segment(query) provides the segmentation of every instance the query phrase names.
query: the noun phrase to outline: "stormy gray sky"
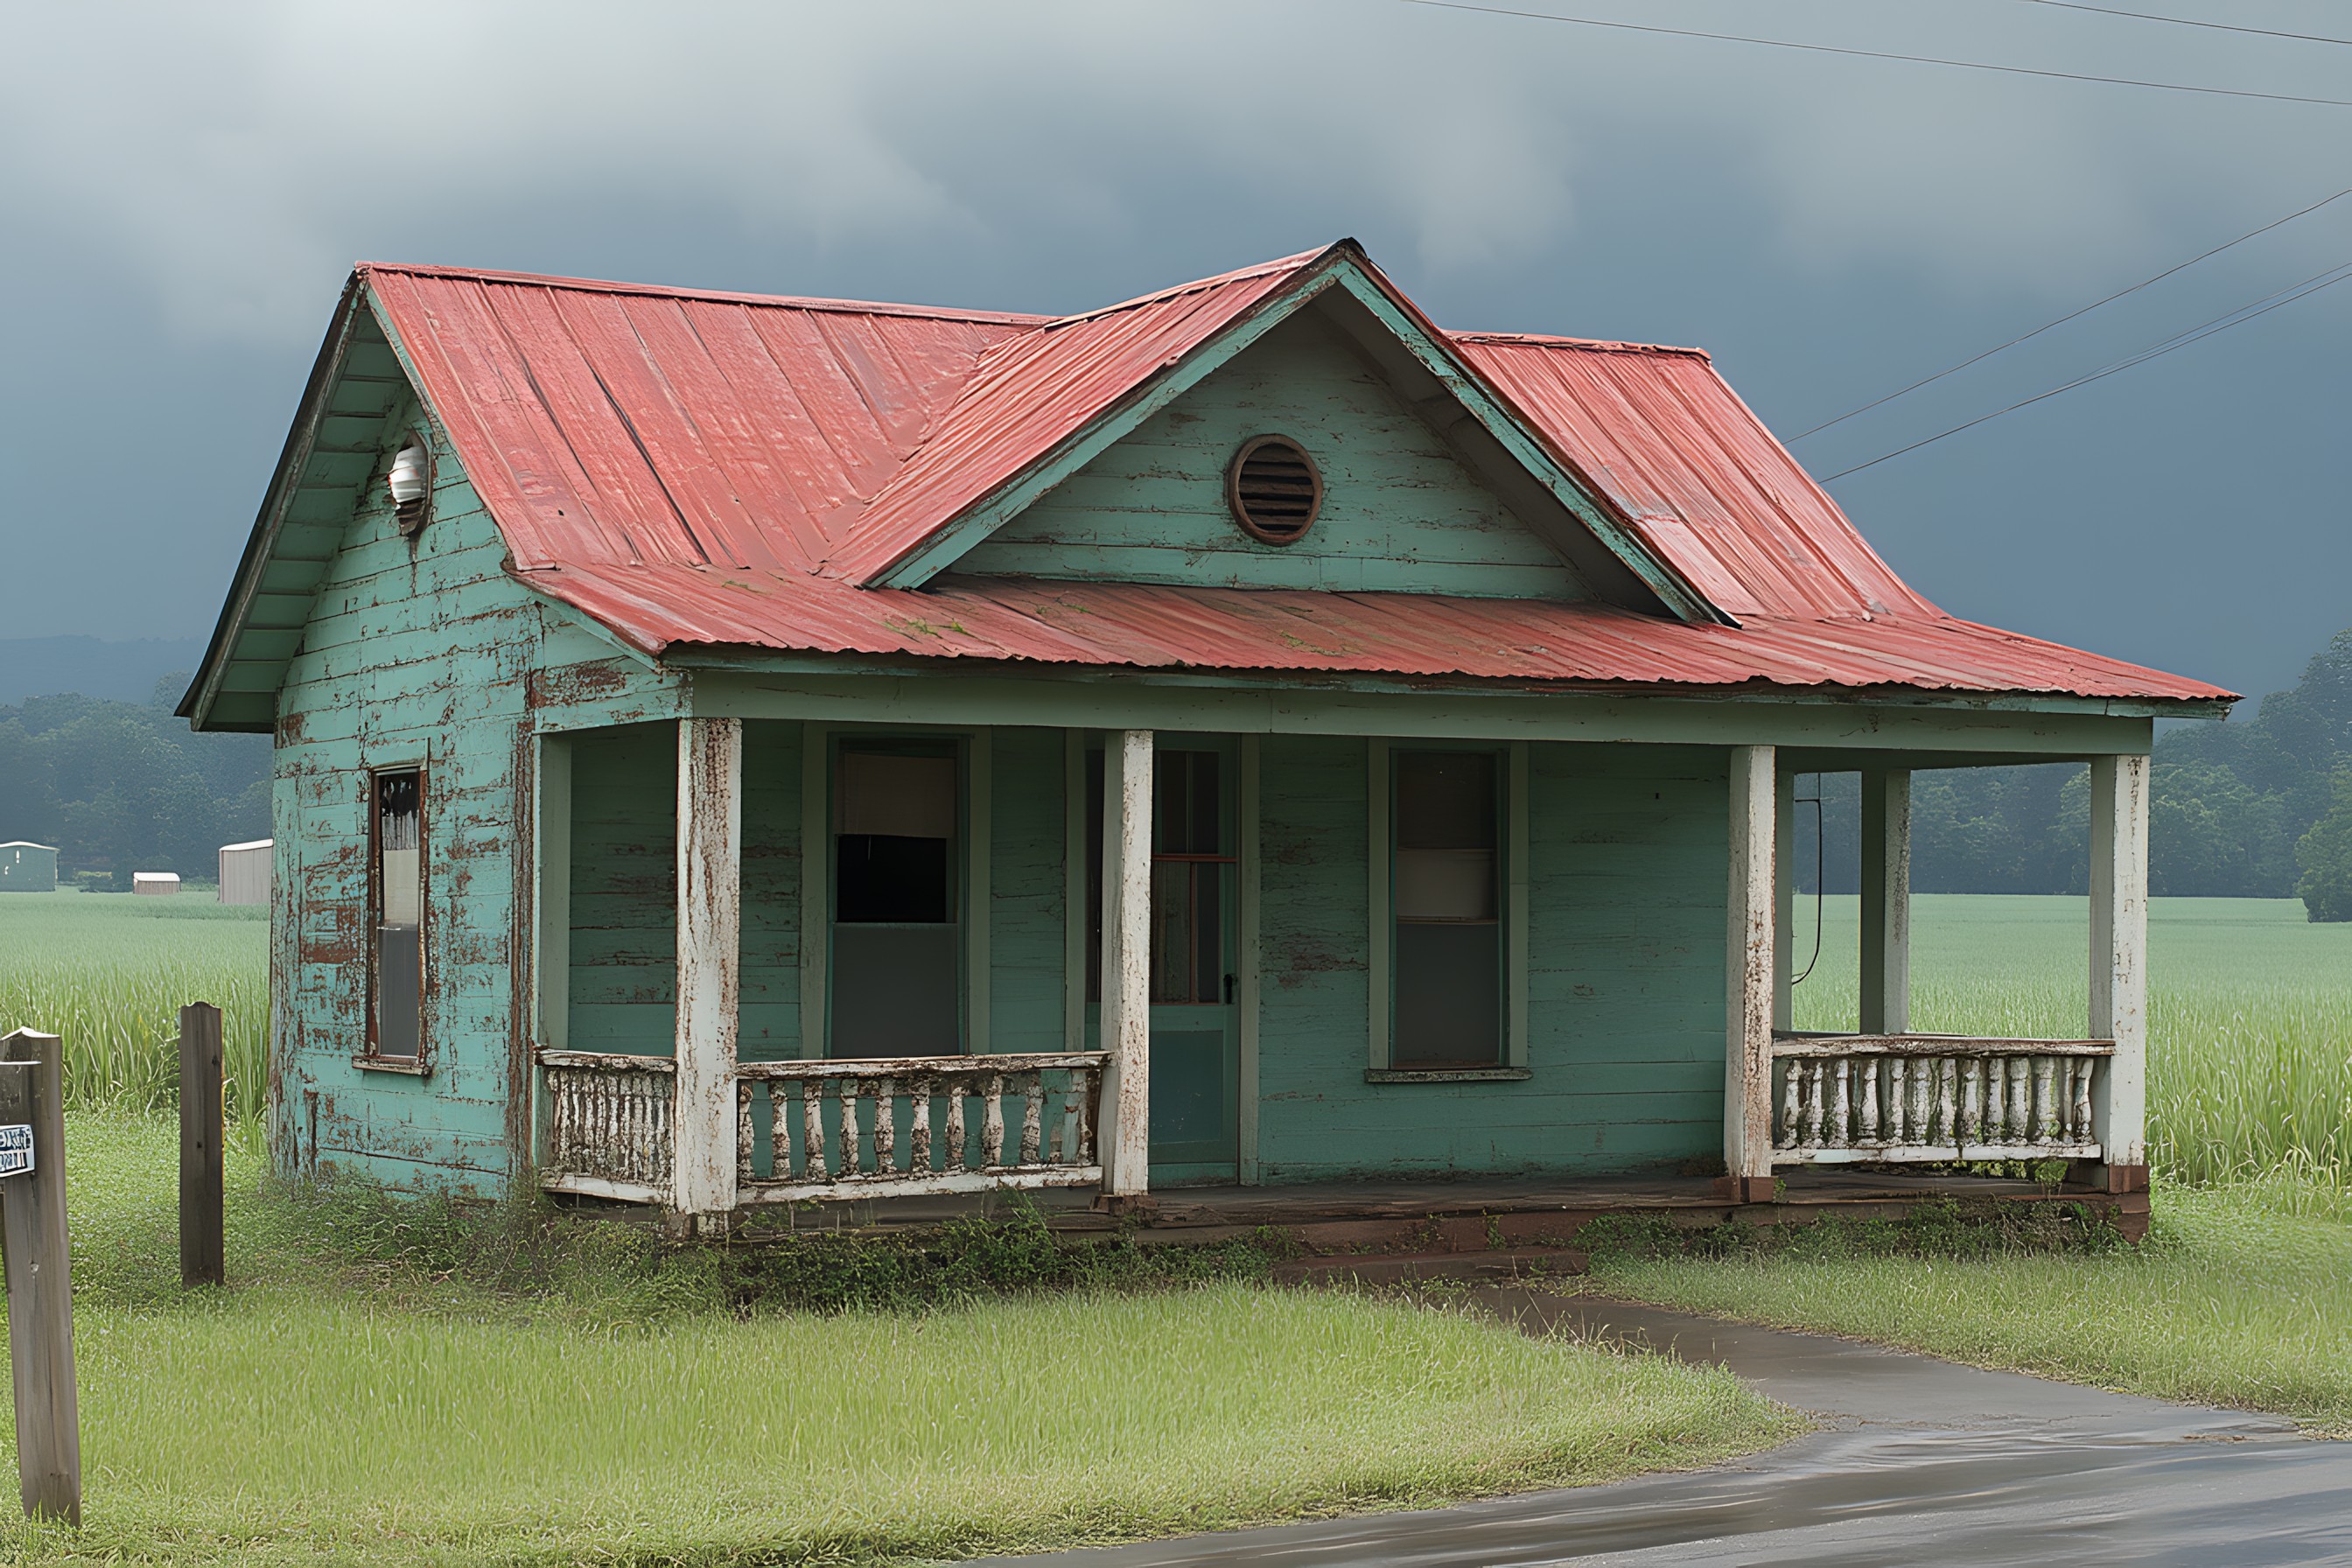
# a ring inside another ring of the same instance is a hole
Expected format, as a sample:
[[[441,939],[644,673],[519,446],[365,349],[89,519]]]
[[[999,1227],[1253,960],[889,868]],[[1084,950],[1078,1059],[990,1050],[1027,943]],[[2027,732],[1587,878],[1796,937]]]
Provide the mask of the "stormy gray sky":
[[[0,121],[0,635],[188,636],[208,631],[348,264],[367,257],[757,290],[1066,311],[1353,234],[1443,323],[1699,344],[1785,437],[2352,184],[2352,109],[1951,69],[1365,0],[982,5],[455,4],[5,4]],[[1832,484],[1869,539],[1948,609],[2259,692],[2286,684],[2326,636],[2352,623],[2352,285]],[[1508,0],[1520,9],[2078,72],[2352,100],[2352,47],[2153,23],[2028,0]],[[1931,388],[1795,445],[1823,476],[2082,374],[2352,258],[2351,196]],[[2352,7],[2331,0],[2116,0],[2126,9],[2352,37]]]

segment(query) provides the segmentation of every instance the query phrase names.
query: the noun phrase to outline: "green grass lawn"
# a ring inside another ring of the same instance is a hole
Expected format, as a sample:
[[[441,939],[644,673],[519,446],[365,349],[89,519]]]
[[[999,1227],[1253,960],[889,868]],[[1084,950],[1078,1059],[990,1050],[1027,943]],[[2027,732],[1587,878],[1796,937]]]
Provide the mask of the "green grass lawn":
[[[2150,1131],[2159,1170],[2152,1234],[2139,1249],[1974,1258],[1837,1255],[1828,1247],[1723,1258],[1617,1257],[1598,1258],[1589,1289],[1728,1317],[1864,1337],[1957,1358],[2168,1397],[2278,1412],[2341,1436],[2352,1433],[2352,924],[2306,924],[2299,902],[2159,899],[2151,907]],[[2064,1036],[2084,1028],[2087,931],[2084,900],[1927,896],[1915,901],[1914,1026],[1951,1032]],[[1852,1027],[1855,1015],[1854,899],[1826,900],[1821,962],[1795,995],[1800,1027]],[[1799,903],[1796,966],[1811,956],[1814,900]]]
[[[69,1125],[87,1505],[84,1531],[0,1525],[0,1546],[31,1560],[685,1563],[950,1557],[1185,1531],[1346,1510],[1408,1506],[1704,1462],[1785,1436],[1794,1425],[1721,1373],[1523,1336],[1475,1316],[1226,1278],[1170,1287],[982,1296],[920,1310],[782,1311],[741,1305],[709,1249],[666,1253],[643,1226],[558,1221],[557,1266],[536,1279],[479,1267],[499,1237],[453,1246],[463,1223],[435,1208],[263,1192],[253,1158],[236,1161],[228,1253],[235,1289],[184,1297],[176,1288],[173,1131],[160,1121],[82,1117]]]

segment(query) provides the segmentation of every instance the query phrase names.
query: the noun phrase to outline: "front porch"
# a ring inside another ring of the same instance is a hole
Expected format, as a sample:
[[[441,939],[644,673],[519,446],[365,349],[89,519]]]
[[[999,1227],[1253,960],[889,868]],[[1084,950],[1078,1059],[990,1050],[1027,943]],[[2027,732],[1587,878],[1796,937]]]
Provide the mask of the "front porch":
[[[1972,1039],[1909,1028],[1909,766],[2053,759],[2051,752],[1526,741],[852,725],[719,717],[631,726],[625,749],[675,745],[673,815],[633,851],[675,868],[659,892],[611,866],[579,766],[600,753],[594,731],[539,741],[534,1146],[538,1184],[551,1192],[652,1205],[695,1225],[807,1204],[869,1224],[1026,1189],[1068,1226],[1095,1211],[1133,1213],[1168,1237],[1267,1213],[1305,1226],[1512,1215],[1502,1234],[1598,1212],[1902,1205],[1927,1192],[2120,1200],[2144,1221],[2145,752],[2093,752],[2091,1006],[2078,1039]],[[952,873],[950,914],[906,952],[947,952],[948,1002],[918,974],[902,981],[930,1033],[887,1056],[836,1054],[858,1013],[839,989],[897,973],[846,964],[838,863],[842,833],[876,825],[845,804],[845,754],[936,757],[957,794],[935,829]],[[1864,776],[1863,1005],[1853,1032],[1801,1035],[1790,1028],[1790,841],[1796,773],[1844,770]],[[1432,1061],[1402,1025],[1397,929],[1433,899],[1459,930],[1488,924],[1496,958],[1488,1055]],[[1450,847],[1454,880],[1431,892],[1396,826],[1396,753],[1428,745],[1493,756],[1492,848]],[[1163,763],[1174,754],[1219,757],[1217,825],[1171,849]],[[2066,1173],[2039,1184],[1888,1172],[2021,1160]],[[1195,903],[1171,942],[1172,866]],[[1155,1084],[1154,1050],[1192,1052]]]

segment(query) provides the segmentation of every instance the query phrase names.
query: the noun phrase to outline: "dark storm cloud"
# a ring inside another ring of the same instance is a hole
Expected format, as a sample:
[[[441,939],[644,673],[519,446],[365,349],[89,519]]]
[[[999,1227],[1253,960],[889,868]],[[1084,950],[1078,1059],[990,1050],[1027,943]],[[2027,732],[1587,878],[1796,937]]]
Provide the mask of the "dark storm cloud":
[[[1444,322],[1703,343],[1776,426],[1799,429],[2343,184],[2352,110],[2175,95],[1653,37],[1367,1],[1256,5],[7,7],[12,91],[0,103],[0,194],[16,242],[0,258],[10,328],[0,375],[0,542],[9,572],[48,584],[9,634],[181,635],[207,627],[344,269],[361,255],[768,290],[1067,310],[1354,233]],[[2262,690],[2352,616],[2343,419],[2352,287],[1836,485],[1836,492],[1895,564],[1953,610]],[[1903,7],[1852,3],[1592,4],[1591,15],[2069,69],[2352,98],[2352,52],[1990,1]],[[2115,310],[1798,447],[1823,473],[2061,381],[2352,254],[2351,199]],[[2251,20],[2326,32],[2327,7],[2279,1]]]

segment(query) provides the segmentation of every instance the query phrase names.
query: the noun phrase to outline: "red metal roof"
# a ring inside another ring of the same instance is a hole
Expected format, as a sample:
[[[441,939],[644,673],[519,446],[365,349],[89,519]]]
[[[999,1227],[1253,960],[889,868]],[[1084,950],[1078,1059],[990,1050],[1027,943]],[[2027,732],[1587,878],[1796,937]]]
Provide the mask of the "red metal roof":
[[[1605,507],[1738,626],[1701,625],[1594,604],[944,577],[919,590],[862,586],[1055,451],[1171,364],[1297,282],[1328,251],[1273,262],[1073,318],[1052,318],[723,294],[437,268],[368,266],[364,279],[511,550],[516,574],[654,655],[730,647],[1133,667],[1306,671],[1659,686],[1885,687],[2167,700],[2226,699],[2221,689],[1958,620],[1907,588],[1696,351],[1485,332],[1442,340]],[[1349,251],[1415,320],[1409,300]]]

